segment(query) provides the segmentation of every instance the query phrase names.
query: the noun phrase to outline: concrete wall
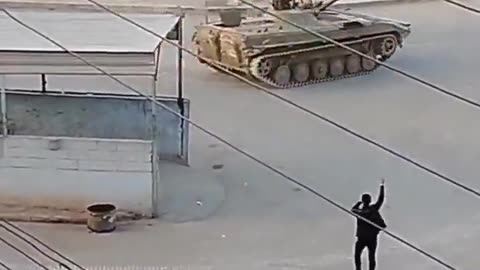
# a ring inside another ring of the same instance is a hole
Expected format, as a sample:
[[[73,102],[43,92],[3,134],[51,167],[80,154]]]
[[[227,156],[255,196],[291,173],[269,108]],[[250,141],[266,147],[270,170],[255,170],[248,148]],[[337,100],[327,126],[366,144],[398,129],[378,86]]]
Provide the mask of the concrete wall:
[[[45,77],[46,82],[45,89],[48,91],[66,91],[82,93],[91,92],[100,94],[104,93],[127,94],[132,94],[132,91],[114,81],[110,78],[103,75],[52,75],[46,74]],[[40,91],[42,90],[42,80],[41,75],[5,75],[5,85],[7,89],[35,90]],[[152,77],[130,76],[125,76],[115,75],[124,83],[136,89],[142,89],[145,94],[152,95]],[[8,65],[6,68],[11,69]]]
[[[8,136],[2,138],[3,155],[0,159],[0,203],[26,206],[45,207],[75,210],[81,210],[93,202],[112,202],[122,209],[148,215],[151,215],[151,194],[152,172],[151,153],[152,147],[150,142],[134,140],[113,140],[70,138],[50,138],[30,136]]]
[[[157,106],[157,114],[156,123],[157,131],[153,139],[152,132],[151,102],[137,96],[109,94],[107,95],[63,94],[52,93],[44,94],[34,91],[7,91],[6,98],[9,134],[20,135],[77,137],[86,138],[121,139],[148,140],[154,139],[158,149],[159,157],[181,163],[188,164],[188,149],[189,125],[176,116]],[[180,109],[175,98],[157,98],[160,103],[179,113]],[[184,115],[189,118],[189,102],[185,99],[184,106]]]

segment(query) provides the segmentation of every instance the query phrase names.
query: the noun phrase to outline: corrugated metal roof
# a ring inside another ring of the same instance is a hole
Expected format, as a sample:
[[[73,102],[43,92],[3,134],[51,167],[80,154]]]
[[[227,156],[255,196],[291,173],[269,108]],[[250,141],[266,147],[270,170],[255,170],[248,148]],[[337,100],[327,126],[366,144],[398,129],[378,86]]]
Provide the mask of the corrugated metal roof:
[[[125,53],[152,53],[162,40],[108,13],[94,12],[68,12],[46,11],[9,11],[10,13],[25,23],[47,35],[71,50],[76,52]],[[9,18],[4,13],[0,11],[0,51],[33,51],[48,52],[53,51],[58,52],[62,50]],[[169,33],[179,20],[178,16],[171,15],[128,14],[126,16],[153,31],[164,37]]]

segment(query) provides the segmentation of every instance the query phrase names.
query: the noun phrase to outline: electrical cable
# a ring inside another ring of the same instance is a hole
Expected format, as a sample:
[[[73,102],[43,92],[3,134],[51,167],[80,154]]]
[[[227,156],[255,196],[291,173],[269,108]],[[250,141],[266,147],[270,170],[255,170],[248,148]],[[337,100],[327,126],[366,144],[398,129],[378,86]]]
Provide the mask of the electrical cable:
[[[0,241],[4,243],[10,247],[11,248],[18,252],[28,259],[32,262],[45,270],[49,270],[49,268],[44,265],[20,249],[6,240],[4,238],[0,237]]]
[[[10,226],[18,231],[32,239],[53,253],[77,267],[81,270],[86,270],[86,269],[67,257],[55,250],[45,243],[36,237],[22,229],[6,219],[0,218],[0,221],[2,221],[6,224]],[[2,227],[6,228],[3,224]]]
[[[247,79],[225,68],[216,62],[206,58],[202,57],[195,53],[165,38],[153,31],[130,19],[93,0],[85,0],[135,26],[159,38],[173,46],[174,46],[197,58],[202,60],[209,64],[218,68],[236,78],[243,81],[267,94],[276,98],[319,119],[332,126],[337,128],[382,150],[413,165],[418,168],[443,180],[465,191],[467,191],[480,198],[480,191],[474,189],[458,181],[424,165],[416,161],[412,158],[406,156],[382,144],[355,131],[328,118],[302,106],[278,94],[271,91],[265,87],[250,81]]]
[[[63,267],[67,269],[68,270],[72,270],[72,269],[63,263],[47,254],[42,250],[39,248],[34,244],[22,236],[12,230],[8,228],[2,224],[0,224],[0,228],[1,227],[18,238],[22,240],[33,248],[40,253],[49,259],[55,262],[61,267]]]
[[[389,236],[423,255],[433,261],[451,270],[457,270],[457,269],[433,255],[417,247],[406,240],[384,229],[367,219],[351,211],[337,203],[333,200],[322,194],[312,188],[268,164],[238,147],[184,116],[149,96],[144,94],[140,91],[125,83],[105,71],[101,68],[85,59],[81,56],[69,50],[61,44],[20,20],[4,9],[5,14],[16,22],[50,42],[83,62],[87,65],[95,69],[130,90],[147,99],[180,118],[202,131],[223,143],[238,152],[289,181],[301,187],[315,195],[319,198],[323,200],[356,218],[361,220],[385,233]]]
[[[456,1],[450,0],[443,0],[448,3],[456,6],[470,11],[475,13],[480,14],[480,9],[475,8],[464,4]]]
[[[0,266],[5,269],[8,270],[14,270],[11,268],[1,261],[0,262]]]

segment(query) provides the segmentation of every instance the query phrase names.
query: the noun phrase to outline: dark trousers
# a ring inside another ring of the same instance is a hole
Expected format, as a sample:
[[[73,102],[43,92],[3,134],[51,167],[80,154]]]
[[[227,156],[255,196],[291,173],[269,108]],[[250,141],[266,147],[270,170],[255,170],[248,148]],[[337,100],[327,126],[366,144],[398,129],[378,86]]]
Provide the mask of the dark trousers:
[[[358,237],[356,242],[355,245],[354,258],[356,270],[361,270],[361,256],[364,249],[367,248],[368,250],[369,266],[369,270],[375,270],[376,264],[376,255],[377,241],[377,237]]]

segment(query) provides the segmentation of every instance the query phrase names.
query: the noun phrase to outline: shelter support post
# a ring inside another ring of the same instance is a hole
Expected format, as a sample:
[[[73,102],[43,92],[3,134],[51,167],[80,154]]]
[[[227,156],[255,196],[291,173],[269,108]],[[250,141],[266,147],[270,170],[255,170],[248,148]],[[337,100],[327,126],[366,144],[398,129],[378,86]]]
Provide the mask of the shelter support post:
[[[157,121],[156,117],[157,113],[157,105],[152,100],[151,105],[151,121],[152,121],[151,125],[152,135],[151,133],[152,149],[152,186],[151,190],[152,194],[152,218],[157,218],[159,214],[158,208],[159,206],[159,194],[160,176],[158,150],[157,125]],[[160,60],[161,46],[159,45],[156,50],[155,63],[155,71],[152,82],[152,97],[155,101],[157,98],[157,90],[158,76],[160,65]]]
[[[209,14],[208,15],[209,11],[208,12],[209,1],[207,0],[204,1],[205,11],[205,15],[204,13],[205,17],[204,16],[205,20],[205,24],[208,24],[209,20],[208,16]]]
[[[46,75],[42,73],[41,76],[41,82],[42,88],[42,92],[46,92],[47,83],[46,79]]]
[[[183,50],[180,48],[183,48],[184,43],[183,38],[183,26],[184,14],[182,14],[179,19],[178,24],[178,42],[179,46],[178,51],[177,80],[178,102],[178,104],[181,110],[183,116]]]
[[[152,124],[151,122],[152,127],[151,128],[152,132],[151,136],[152,150],[152,159],[151,157],[152,163],[152,218],[158,218],[159,194],[159,187],[160,181],[159,166],[158,162],[159,160],[158,155],[157,128],[156,109],[157,106],[152,100],[151,105],[151,118]],[[153,79],[152,92],[152,96],[155,101],[158,94],[156,94],[157,90],[157,82],[156,75]]]
[[[1,81],[1,104],[2,124],[2,132],[3,136],[8,136],[7,115],[6,88],[6,77],[5,75],[1,75],[0,79]]]
[[[184,45],[183,25],[185,15],[182,13],[179,19],[178,24],[178,42],[179,46],[178,51],[178,63],[177,80],[177,84],[178,96],[177,103],[180,110],[180,115],[185,116],[184,98],[183,87],[183,62],[184,64],[183,55],[183,50],[181,49]],[[181,118],[181,134],[182,142],[185,135],[185,120]],[[184,143],[180,143],[180,150],[179,148],[180,153],[184,153],[185,146]]]

